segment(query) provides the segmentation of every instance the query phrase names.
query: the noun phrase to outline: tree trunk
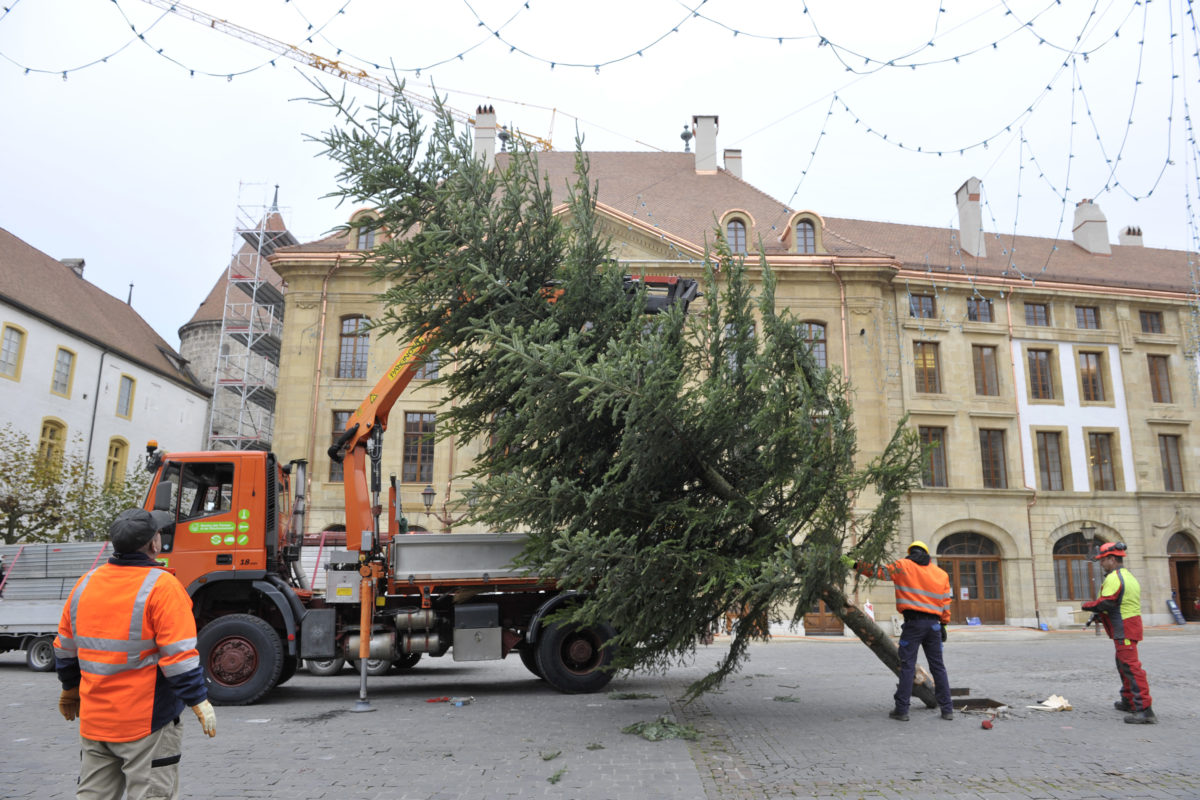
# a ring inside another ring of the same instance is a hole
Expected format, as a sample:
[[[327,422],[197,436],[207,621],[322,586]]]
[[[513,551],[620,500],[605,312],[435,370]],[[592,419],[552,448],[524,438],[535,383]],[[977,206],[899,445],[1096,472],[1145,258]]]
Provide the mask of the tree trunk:
[[[829,586],[822,591],[822,598],[829,610],[835,615],[862,640],[892,672],[898,675],[901,665],[898,648],[888,635],[869,617],[857,607],[851,604],[840,588]],[[912,695],[923,702],[927,708],[937,708],[938,704],[935,694],[932,679],[919,670],[914,684]]]

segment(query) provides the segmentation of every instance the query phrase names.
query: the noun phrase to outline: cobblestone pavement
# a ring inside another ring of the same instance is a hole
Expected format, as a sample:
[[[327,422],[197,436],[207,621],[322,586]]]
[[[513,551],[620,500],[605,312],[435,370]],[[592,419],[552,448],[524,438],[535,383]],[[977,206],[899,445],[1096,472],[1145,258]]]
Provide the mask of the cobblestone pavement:
[[[752,649],[749,665],[720,690],[684,707],[677,699],[720,656],[722,640],[699,650],[693,663],[660,675],[619,676],[604,694],[561,696],[533,679],[518,660],[459,664],[448,659],[425,659],[411,672],[371,680],[371,713],[352,713],[359,682],[353,673],[320,679],[301,672],[263,704],[218,708],[218,738],[202,738],[197,721],[187,714],[182,777],[184,797],[470,800],[521,797],[633,800],[641,798],[967,798],[1015,800],[1095,800],[1099,798],[1200,798],[1198,657],[1200,624],[1154,630],[1141,648],[1160,725],[1128,726],[1111,706],[1118,689],[1111,642],[1087,633],[953,628],[946,652],[952,686],[969,688],[970,697],[1008,703],[1012,714],[983,731],[980,713],[959,714],[949,723],[917,703],[907,724],[887,719],[895,682],[867,649],[854,639],[781,637]],[[0,798],[71,798],[78,764],[77,729],[57,715],[57,680],[25,669],[22,654],[0,654]],[[650,742],[621,732],[622,727],[664,714],[702,732],[700,740]],[[1051,713],[1025,708],[1055,693],[1068,698],[1074,710]],[[425,701],[438,696],[474,697],[462,707]]]

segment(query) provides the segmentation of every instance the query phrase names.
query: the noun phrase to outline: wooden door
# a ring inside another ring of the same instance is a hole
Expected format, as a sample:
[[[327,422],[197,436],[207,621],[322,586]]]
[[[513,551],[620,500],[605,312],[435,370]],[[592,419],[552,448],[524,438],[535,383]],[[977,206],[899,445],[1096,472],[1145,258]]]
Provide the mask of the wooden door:
[[[843,624],[840,618],[831,613],[823,601],[817,601],[804,617],[804,627],[806,635],[843,635]]]
[[[1004,624],[1005,616],[1002,582],[1002,563],[996,543],[984,535],[972,532],[963,532],[950,535],[937,546],[936,563],[949,574],[953,596],[951,607],[951,624],[965,624],[969,618],[978,618],[982,624]]]
[[[1172,585],[1179,608],[1186,620],[1200,620],[1200,608],[1196,607],[1200,599],[1200,560],[1195,556],[1172,556],[1170,560],[1170,569]]]

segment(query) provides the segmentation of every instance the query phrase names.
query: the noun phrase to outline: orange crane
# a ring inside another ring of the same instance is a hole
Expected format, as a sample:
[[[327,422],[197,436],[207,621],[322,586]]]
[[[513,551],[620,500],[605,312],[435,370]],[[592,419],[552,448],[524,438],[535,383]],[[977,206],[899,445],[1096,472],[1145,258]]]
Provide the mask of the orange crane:
[[[173,0],[143,0],[148,4],[161,8],[196,23],[254,45],[268,51],[352,83],[388,95],[402,94],[411,104],[426,111],[437,112],[437,104],[431,99],[415,93],[405,88],[401,90],[390,82],[366,71],[277,40]],[[528,144],[531,149],[546,151],[553,150],[551,140],[513,130],[511,136]],[[459,109],[443,105],[443,109],[457,122],[473,126],[474,118]]]

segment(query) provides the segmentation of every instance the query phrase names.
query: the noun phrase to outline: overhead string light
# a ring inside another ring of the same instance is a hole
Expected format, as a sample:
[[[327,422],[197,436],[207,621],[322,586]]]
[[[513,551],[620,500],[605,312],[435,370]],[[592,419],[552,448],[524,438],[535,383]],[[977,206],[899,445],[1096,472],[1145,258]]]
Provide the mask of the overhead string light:
[[[40,68],[20,62],[0,51],[0,57],[22,70],[25,75],[36,74],[61,75],[63,81],[67,80],[69,74],[93,67],[106,62],[139,41],[165,18],[169,15],[170,11],[165,11],[161,14],[148,26],[141,33],[132,24],[122,10],[122,15],[133,31],[134,36],[120,46],[105,55],[72,67]],[[6,7],[4,16],[0,16],[0,22],[18,4],[13,2],[13,6]]]

